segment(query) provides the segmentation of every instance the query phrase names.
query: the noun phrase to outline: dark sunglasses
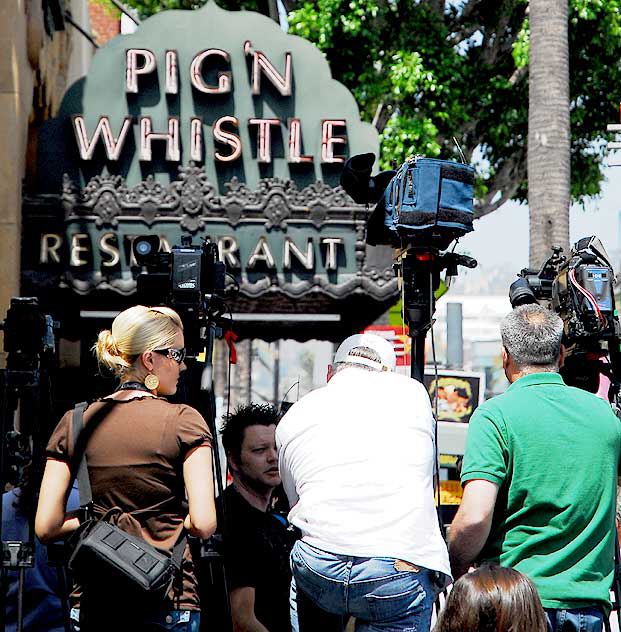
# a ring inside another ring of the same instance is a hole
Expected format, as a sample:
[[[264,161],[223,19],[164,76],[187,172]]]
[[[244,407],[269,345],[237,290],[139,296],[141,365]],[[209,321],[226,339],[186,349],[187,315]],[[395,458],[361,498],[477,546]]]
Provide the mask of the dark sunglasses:
[[[186,348],[177,349],[173,348],[166,349],[157,349],[152,351],[164,355],[176,361],[179,365],[183,362],[186,357]]]

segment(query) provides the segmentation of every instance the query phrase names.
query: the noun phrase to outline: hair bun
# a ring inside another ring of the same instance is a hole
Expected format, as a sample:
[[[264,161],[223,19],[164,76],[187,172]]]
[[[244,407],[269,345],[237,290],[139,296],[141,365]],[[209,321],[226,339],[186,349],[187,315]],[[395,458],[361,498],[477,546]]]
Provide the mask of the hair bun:
[[[115,338],[110,330],[104,330],[99,333],[99,338],[102,344],[104,350],[108,351],[112,355],[120,355],[117,342]]]

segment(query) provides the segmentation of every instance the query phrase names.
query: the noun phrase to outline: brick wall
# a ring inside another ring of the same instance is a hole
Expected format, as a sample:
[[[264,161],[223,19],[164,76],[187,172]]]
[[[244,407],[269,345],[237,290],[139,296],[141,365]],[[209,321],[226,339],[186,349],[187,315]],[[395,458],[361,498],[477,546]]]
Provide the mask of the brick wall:
[[[105,0],[89,0],[89,8],[91,32],[100,47],[120,33],[120,18],[118,10],[110,3],[105,2]]]

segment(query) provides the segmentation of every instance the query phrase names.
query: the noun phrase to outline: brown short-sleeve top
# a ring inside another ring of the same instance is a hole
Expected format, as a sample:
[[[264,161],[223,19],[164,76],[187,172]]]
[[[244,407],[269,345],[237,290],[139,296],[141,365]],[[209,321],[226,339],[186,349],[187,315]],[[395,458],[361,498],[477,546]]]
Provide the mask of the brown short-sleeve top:
[[[160,549],[171,550],[180,535],[187,512],[182,466],[185,459],[194,448],[211,445],[211,435],[204,419],[195,409],[186,405],[172,404],[160,398],[143,397],[127,401],[104,399],[90,404],[84,414],[84,425],[88,438],[86,454],[95,514],[101,515],[113,507],[119,507],[123,511],[112,520],[129,533],[140,536]],[[196,577],[188,546],[183,563],[183,582],[173,586],[166,609],[199,609]],[[62,417],[47,446],[47,458],[65,461],[76,467],[73,461],[72,410]],[[80,590],[77,586],[72,596],[72,606],[78,607]],[[95,424],[94,429],[89,429],[89,423]]]

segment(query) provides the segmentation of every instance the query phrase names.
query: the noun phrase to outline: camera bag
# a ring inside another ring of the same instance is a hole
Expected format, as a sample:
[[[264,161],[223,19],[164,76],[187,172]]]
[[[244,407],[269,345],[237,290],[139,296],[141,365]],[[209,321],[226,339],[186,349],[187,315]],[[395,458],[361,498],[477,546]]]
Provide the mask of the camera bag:
[[[185,534],[177,543],[171,553],[158,550],[142,538],[128,533],[107,521],[116,513],[123,513],[117,506],[98,519],[92,516],[92,494],[86,460],[85,441],[79,455],[76,447],[83,429],[83,414],[88,404],[83,402],[75,406],[72,418],[72,426],[74,442],[74,457],[80,458],[77,475],[81,508],[87,517],[71,538],[72,550],[69,561],[69,567],[79,582],[86,586],[96,585],[125,598],[140,599],[165,597],[181,567],[181,562],[186,542]]]
[[[403,164],[388,184],[376,211],[383,214],[382,236],[378,236],[378,217],[373,224],[375,232],[374,242],[401,245],[402,241],[419,241],[426,244],[433,244],[440,248],[448,247],[451,241],[473,230],[474,167],[456,162],[421,157],[417,156]]]

